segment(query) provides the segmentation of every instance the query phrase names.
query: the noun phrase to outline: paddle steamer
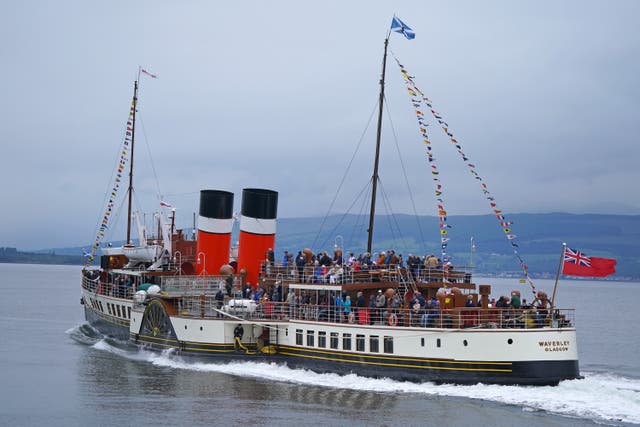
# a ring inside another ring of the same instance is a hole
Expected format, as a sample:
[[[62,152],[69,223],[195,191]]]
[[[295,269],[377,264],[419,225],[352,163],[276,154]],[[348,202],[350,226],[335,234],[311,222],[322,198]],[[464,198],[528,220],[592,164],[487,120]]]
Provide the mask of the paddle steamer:
[[[405,265],[394,260],[393,254],[370,261],[349,262],[337,247],[324,272],[317,255],[305,248],[292,263],[275,263],[271,254],[275,247],[278,192],[269,189],[247,188],[242,193],[238,246],[231,247],[234,194],[221,190],[201,190],[197,237],[173,228],[173,213],[158,215],[158,237],[147,239],[145,230],[139,226],[140,241],[134,246],[130,235],[132,214],[130,206],[126,245],[118,248],[101,248],[100,268],[86,267],[82,273],[82,301],[87,321],[104,334],[158,350],[172,349],[175,355],[200,355],[223,361],[245,360],[282,363],[319,372],[330,372],[424,382],[471,384],[476,383],[546,385],[580,377],[574,311],[550,306],[540,292],[542,306],[495,308],[490,299],[491,285],[476,285],[470,268],[446,265]],[[371,254],[388,36],[385,46],[379,105],[378,134],[372,192],[367,255]],[[137,80],[119,173],[129,158],[129,205],[133,187],[133,152],[138,84]],[[94,257],[110,216],[105,214],[90,259]],[[110,213],[114,200],[110,200],[106,213]],[[254,295],[265,290],[261,299]]]

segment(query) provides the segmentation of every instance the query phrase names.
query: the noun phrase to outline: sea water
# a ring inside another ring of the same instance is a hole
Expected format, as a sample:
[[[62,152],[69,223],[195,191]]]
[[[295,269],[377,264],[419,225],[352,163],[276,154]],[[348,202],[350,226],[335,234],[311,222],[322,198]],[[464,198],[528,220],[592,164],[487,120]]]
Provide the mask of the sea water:
[[[369,425],[534,426],[629,425],[640,424],[640,343],[636,329],[635,295],[640,283],[560,280],[556,297],[557,306],[575,309],[582,380],[562,381],[558,387],[534,387],[483,385],[466,386],[419,384],[347,375],[323,374],[266,363],[240,362],[225,364],[178,357],[170,351],[158,353],[141,350],[129,344],[103,337],[84,322],[79,290],[80,274],[78,267],[0,264],[0,362],[0,425],[119,425]],[[513,289],[519,289],[527,300],[528,285],[505,279],[477,279],[478,284],[493,284],[493,295],[507,295]],[[541,280],[534,284],[551,295],[553,282]]]

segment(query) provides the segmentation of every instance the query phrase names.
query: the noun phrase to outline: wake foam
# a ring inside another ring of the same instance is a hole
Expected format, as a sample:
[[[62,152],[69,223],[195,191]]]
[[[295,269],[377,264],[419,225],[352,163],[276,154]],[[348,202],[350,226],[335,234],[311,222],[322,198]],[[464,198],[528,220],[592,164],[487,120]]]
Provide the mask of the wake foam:
[[[142,350],[134,346],[135,350],[119,348],[104,340],[100,340],[92,346],[132,360],[149,362],[157,366],[201,372],[212,372],[270,381],[287,382],[295,384],[363,391],[400,394],[407,393],[432,396],[455,397],[484,400],[518,406],[525,411],[543,411],[559,415],[607,422],[640,423],[640,380],[609,374],[583,372],[585,379],[563,381],[557,386],[509,386],[478,384],[470,386],[448,385],[421,384],[384,379],[376,379],[363,377],[353,374],[343,376],[329,373],[321,374],[303,369],[295,369],[273,363],[250,362],[208,363],[199,362],[176,357],[171,349],[162,353]]]

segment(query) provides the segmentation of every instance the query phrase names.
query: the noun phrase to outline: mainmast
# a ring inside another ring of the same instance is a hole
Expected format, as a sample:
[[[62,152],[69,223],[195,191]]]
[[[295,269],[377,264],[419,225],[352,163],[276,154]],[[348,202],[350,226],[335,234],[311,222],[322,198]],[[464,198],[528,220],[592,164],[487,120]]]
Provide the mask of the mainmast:
[[[367,251],[370,255],[372,252],[372,242],[375,210],[377,186],[378,182],[378,172],[380,148],[384,94],[385,83],[386,61],[389,36],[386,37],[384,44],[384,51],[382,71],[380,82],[379,111],[377,129],[376,149],[373,174],[372,179],[372,192],[370,214],[368,233]]]
[[[134,83],[134,93],[132,105],[133,114],[132,119],[132,130],[131,141],[130,162],[129,181],[128,194],[128,206],[127,229],[126,244],[131,244],[131,230],[132,208],[133,177],[134,150],[135,132],[135,119],[137,104],[138,81],[136,80]]]

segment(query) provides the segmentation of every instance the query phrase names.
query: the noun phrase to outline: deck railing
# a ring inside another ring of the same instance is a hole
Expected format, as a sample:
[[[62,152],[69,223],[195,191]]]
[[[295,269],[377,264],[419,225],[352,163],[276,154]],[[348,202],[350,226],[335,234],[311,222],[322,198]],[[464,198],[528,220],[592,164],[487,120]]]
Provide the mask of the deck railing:
[[[103,282],[98,278],[90,278],[83,274],[82,279],[82,287],[88,291],[103,295],[126,299],[131,299],[133,295],[133,286],[130,284],[118,284]]]
[[[508,328],[573,327],[575,323],[575,309],[538,310],[534,309],[496,309],[462,308],[445,310],[373,308],[362,308],[352,307],[350,311],[322,305],[278,303],[269,301],[255,304],[240,300],[226,299],[220,304],[213,296],[203,295],[194,295],[181,297],[177,303],[179,315],[188,317],[233,319],[250,321],[255,320],[272,321],[303,320],[332,323],[426,328],[478,328],[485,329]]]
[[[323,269],[317,266],[308,266],[300,267],[293,265],[286,266],[274,264],[275,265],[263,265],[262,270],[262,277],[272,279],[280,278],[299,283],[322,284],[346,284],[364,282],[375,282],[398,281],[401,275],[414,281],[419,282],[471,283],[472,276],[470,267],[460,267],[450,268],[434,267],[430,268],[424,267],[412,268],[395,265],[374,266],[366,269],[357,269],[353,266],[331,267]]]

